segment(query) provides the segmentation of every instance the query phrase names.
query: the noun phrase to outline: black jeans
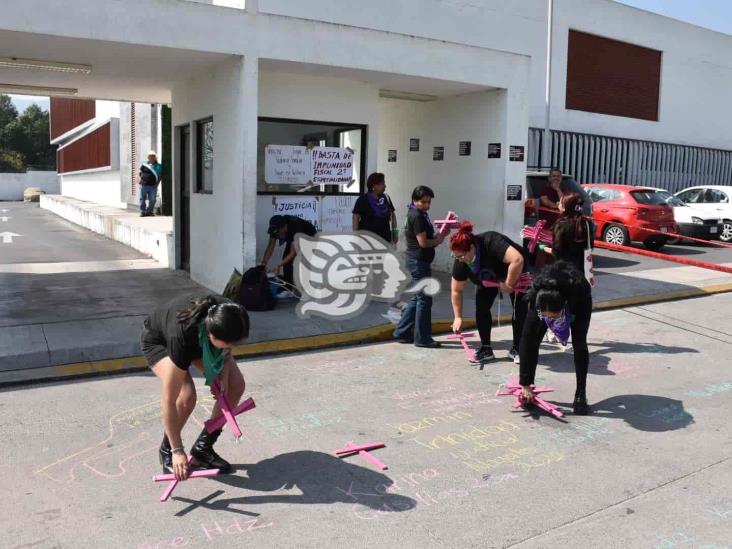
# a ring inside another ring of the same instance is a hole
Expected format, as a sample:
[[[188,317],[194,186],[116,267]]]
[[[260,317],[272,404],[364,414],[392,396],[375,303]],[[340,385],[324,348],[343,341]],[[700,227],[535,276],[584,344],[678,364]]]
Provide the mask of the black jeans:
[[[491,309],[498,294],[498,288],[479,286],[476,292],[476,322],[481,341],[481,346],[491,346],[492,316]],[[509,293],[510,299],[513,309],[512,325],[513,331],[513,347],[518,349],[524,323],[526,316],[527,304],[523,294],[518,294],[518,300],[515,293]]]
[[[540,318],[532,304],[527,311],[519,349],[520,353],[520,385],[530,385],[534,383],[540,345],[547,330],[545,322]],[[586,389],[586,382],[589,364],[589,352],[587,342],[587,338],[592,312],[592,299],[589,295],[576,311],[572,311],[574,318],[571,324],[571,339],[573,348],[577,387],[576,394],[585,393]]]

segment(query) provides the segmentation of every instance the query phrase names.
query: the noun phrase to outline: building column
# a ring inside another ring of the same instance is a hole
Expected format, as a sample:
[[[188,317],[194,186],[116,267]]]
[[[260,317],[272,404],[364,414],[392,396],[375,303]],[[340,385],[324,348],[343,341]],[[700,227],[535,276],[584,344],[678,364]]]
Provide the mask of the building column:
[[[528,139],[528,124],[529,120],[528,105],[528,95],[524,86],[517,86],[503,91],[504,128],[502,142],[505,149],[502,155],[505,171],[504,187],[502,192],[503,204],[503,214],[502,233],[514,240],[520,241],[520,232],[524,224],[524,203],[526,199],[526,182]],[[523,157],[521,161],[511,160],[511,146],[516,147],[523,147]],[[515,193],[517,186],[521,189],[520,199],[509,200],[509,193]]]
[[[257,193],[257,154],[258,132],[258,103],[259,59],[255,56],[245,56],[242,61],[242,67],[240,79],[240,99],[239,120],[243,133],[243,187],[241,208],[242,216],[242,259],[244,268],[253,267],[258,261],[256,254],[256,215]]]

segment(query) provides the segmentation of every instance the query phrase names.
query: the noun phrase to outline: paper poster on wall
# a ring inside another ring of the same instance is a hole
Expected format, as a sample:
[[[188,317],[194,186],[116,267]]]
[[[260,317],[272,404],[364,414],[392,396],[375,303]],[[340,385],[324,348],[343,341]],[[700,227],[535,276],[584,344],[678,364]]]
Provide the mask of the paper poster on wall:
[[[409,148],[410,152],[416,152],[420,150],[420,139],[418,138],[410,138],[409,143]]]
[[[433,150],[433,161],[443,161],[444,159],[444,147],[434,147]]]
[[[522,185],[507,185],[507,191],[506,200],[511,201],[520,201],[522,198]]]
[[[524,161],[524,146],[515,146],[511,145],[509,149],[509,161],[517,161],[521,162]]]
[[[471,155],[472,143],[471,141],[460,141],[459,144],[459,156],[469,156]]]
[[[317,184],[333,184],[337,185],[350,184],[353,179],[353,152],[349,149],[333,147],[314,147],[311,151],[312,175],[312,183]]]
[[[342,233],[347,233],[352,231],[352,215],[353,207],[358,197],[356,196],[324,196],[321,202],[321,229],[323,232]]]
[[[488,148],[488,159],[496,159],[501,158],[501,143],[489,143]]]
[[[265,181],[269,184],[304,184],[311,180],[311,162],[309,153],[306,147],[285,145],[267,145],[265,148]]]
[[[388,150],[388,162],[397,162],[397,150]]]
[[[320,231],[320,220],[319,201],[318,197],[279,196],[273,197],[273,215],[290,215],[302,218],[310,222]]]

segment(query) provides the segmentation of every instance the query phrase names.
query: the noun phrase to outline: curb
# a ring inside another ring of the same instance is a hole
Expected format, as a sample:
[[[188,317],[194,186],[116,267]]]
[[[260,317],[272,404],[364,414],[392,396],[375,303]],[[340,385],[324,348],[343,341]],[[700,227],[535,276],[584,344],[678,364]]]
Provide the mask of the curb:
[[[269,355],[303,352],[391,340],[394,327],[390,322],[376,326],[345,332],[246,344],[234,347],[233,356],[238,359]],[[0,388],[106,375],[118,375],[146,371],[147,364],[143,356],[130,356],[132,357],[110,359],[4,372],[0,372]],[[643,305],[680,300],[732,292],[732,282],[699,288],[695,288],[609,300],[593,304],[593,311],[605,311]],[[438,334],[449,332],[453,321],[446,319],[432,321],[432,332]],[[494,316],[494,323],[510,323],[512,315]],[[475,328],[475,320],[468,319],[464,321],[465,329]]]

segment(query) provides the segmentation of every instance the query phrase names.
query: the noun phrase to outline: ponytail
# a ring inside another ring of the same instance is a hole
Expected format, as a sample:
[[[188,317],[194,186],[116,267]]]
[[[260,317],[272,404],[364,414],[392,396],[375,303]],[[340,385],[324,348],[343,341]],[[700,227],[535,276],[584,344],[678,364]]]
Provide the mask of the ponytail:
[[[250,328],[249,318],[247,312],[241,305],[231,302],[218,303],[214,297],[210,295],[206,297],[193,300],[189,308],[178,312],[176,316],[179,323],[188,325],[197,324],[204,320],[207,332],[216,338],[227,343],[234,343],[248,337]]]
[[[461,222],[457,232],[450,236],[450,249],[454,252],[465,252],[469,251],[474,242],[473,225],[470,221],[465,220]]]

